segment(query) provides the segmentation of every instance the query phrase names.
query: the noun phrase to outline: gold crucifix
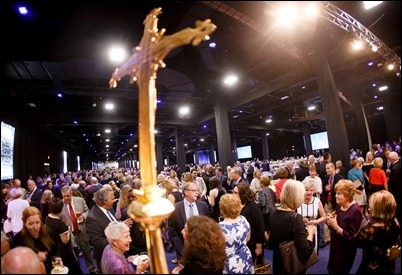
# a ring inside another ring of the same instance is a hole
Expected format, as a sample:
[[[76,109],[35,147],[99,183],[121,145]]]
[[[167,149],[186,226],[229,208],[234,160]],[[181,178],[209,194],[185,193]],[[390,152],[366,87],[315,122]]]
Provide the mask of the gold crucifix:
[[[130,75],[130,83],[137,82],[139,90],[139,158],[141,166],[141,189],[136,192],[137,201],[132,202],[128,208],[128,212],[132,218],[138,221],[145,227],[148,253],[150,257],[151,272],[157,274],[165,274],[169,273],[166,262],[159,224],[173,212],[175,206],[168,200],[163,198],[160,189],[156,187],[156,172],[155,139],[154,131],[157,93],[155,85],[156,74],[159,66],[165,67],[163,60],[170,51],[177,47],[189,44],[195,46],[199,45],[202,41],[207,40],[216,27],[209,19],[202,21],[196,21],[196,28],[186,28],[172,35],[164,36],[165,28],[158,32],[157,24],[158,20],[157,16],[162,13],[162,8],[155,8],[149,13],[144,21],[144,34],[138,46],[134,49],[131,57],[119,68],[112,74],[109,84],[111,88],[116,87],[119,80],[126,75]]]

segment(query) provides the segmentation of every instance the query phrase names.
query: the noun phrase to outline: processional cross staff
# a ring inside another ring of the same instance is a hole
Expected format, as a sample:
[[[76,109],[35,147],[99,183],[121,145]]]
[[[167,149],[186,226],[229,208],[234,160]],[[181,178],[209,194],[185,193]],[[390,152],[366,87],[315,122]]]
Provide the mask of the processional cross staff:
[[[207,40],[216,27],[209,19],[202,21],[196,21],[196,28],[187,28],[168,36],[164,36],[165,28],[158,32],[158,17],[162,12],[162,8],[155,8],[149,13],[144,21],[144,33],[138,46],[134,49],[131,57],[119,68],[112,74],[109,84],[111,88],[115,88],[119,80],[126,75],[130,75],[130,83],[137,82],[139,93],[139,101],[138,105],[139,115],[139,158],[141,166],[141,189],[136,191],[137,201],[133,201],[128,208],[129,215],[145,227],[147,248],[150,259],[151,272],[155,274],[169,274],[168,270],[160,230],[160,223],[173,212],[174,206],[170,201],[162,197],[162,193],[156,185],[155,137],[154,133],[157,92],[155,85],[156,74],[159,66],[165,67],[163,60],[170,51],[177,47],[189,44],[195,46],[199,45],[202,41]]]

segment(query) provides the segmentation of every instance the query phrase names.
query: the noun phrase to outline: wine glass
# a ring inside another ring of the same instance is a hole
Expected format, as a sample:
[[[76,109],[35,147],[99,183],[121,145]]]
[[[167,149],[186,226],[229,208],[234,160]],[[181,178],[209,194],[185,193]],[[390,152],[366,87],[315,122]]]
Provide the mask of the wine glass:
[[[62,267],[63,265],[63,263],[61,257],[57,256],[53,256],[51,259],[52,265],[54,268],[58,267]]]

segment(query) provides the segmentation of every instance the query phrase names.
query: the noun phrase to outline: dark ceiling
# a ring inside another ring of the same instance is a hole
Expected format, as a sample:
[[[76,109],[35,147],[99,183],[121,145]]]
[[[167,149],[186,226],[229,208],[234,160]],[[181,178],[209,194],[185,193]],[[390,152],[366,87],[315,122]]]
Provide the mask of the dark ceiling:
[[[114,90],[108,87],[109,78],[117,65],[108,62],[107,49],[113,43],[119,43],[131,49],[138,45],[143,33],[143,20],[153,8],[162,7],[158,28],[166,28],[166,36],[187,27],[194,27],[196,20],[210,18],[217,27],[210,40],[196,47],[186,46],[174,50],[165,58],[166,68],[159,69],[157,78],[158,104],[156,121],[157,137],[161,139],[165,153],[174,151],[174,134],[177,127],[181,128],[188,149],[208,147],[216,142],[214,102],[220,100],[228,104],[231,135],[235,135],[238,145],[251,143],[267,133],[273,138],[300,132],[302,123],[308,122],[313,132],[325,129],[325,120],[314,75],[308,64],[308,58],[318,53],[326,53],[338,88],[348,100],[351,92],[360,94],[368,119],[378,113],[377,108],[390,93],[400,93],[400,77],[386,70],[383,56],[367,49],[361,53],[352,53],[349,49],[352,34],[321,18],[313,26],[302,23],[290,34],[277,29],[271,22],[274,8],[280,2],[270,1],[245,2],[241,1],[141,1],[58,1],[50,5],[47,1],[31,1],[26,4],[31,13],[23,18],[16,13],[16,1],[1,2],[7,30],[2,44],[7,48],[5,68],[5,88],[2,93],[3,111],[14,111],[24,114],[26,118],[46,127],[70,142],[94,160],[115,160],[138,142],[138,90],[136,84],[130,84],[125,76]],[[364,10],[362,1],[330,2],[360,22],[400,57],[400,37],[401,3],[396,1],[387,1],[371,10]],[[222,78],[229,70],[239,74],[239,85],[229,88],[222,85]],[[378,98],[374,99],[376,92],[371,83],[386,84],[390,87],[388,93],[378,94]],[[346,121],[354,118],[353,107],[341,99]],[[191,107],[191,113],[186,117],[178,116],[178,108],[185,104]],[[107,112],[103,108],[105,101],[115,102],[115,111]],[[309,105],[318,106],[315,111],[306,111]],[[367,67],[369,60],[374,60],[375,66]],[[104,128],[111,128],[111,134],[104,134]],[[217,43],[215,48],[208,47],[210,41]],[[268,124],[264,121],[271,116],[274,122]],[[110,147],[106,149],[106,138],[110,139]],[[63,98],[57,98],[57,92],[63,92]],[[30,107],[28,103],[34,103],[36,107]]]

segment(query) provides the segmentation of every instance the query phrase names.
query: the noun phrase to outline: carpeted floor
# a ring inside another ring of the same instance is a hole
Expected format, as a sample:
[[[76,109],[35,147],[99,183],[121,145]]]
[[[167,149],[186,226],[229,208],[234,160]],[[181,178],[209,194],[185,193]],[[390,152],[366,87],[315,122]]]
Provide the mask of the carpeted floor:
[[[320,261],[315,265],[310,268],[307,273],[310,274],[328,274],[327,266],[329,251],[330,246],[329,245],[319,250]],[[358,249],[354,264],[351,271],[351,274],[355,274],[361,261],[362,254],[361,249]],[[167,263],[169,267],[170,272],[176,265],[170,262],[176,257],[175,252],[166,252]],[[266,260],[272,264],[272,251],[270,250],[264,249],[264,255]],[[396,261],[396,267],[395,274],[401,274],[401,256]],[[272,273],[272,267],[271,270]]]
[[[329,245],[319,251],[320,261],[315,265],[310,268],[307,273],[310,274],[328,274],[327,268],[326,268],[328,260],[329,252]],[[171,262],[176,256],[174,251],[170,252],[166,251],[166,259],[170,273],[176,265]],[[357,255],[353,266],[350,274],[355,274],[361,261],[362,254],[361,249],[358,249]],[[272,251],[265,248],[264,253],[266,260],[272,264]],[[401,274],[401,256],[396,261],[396,267],[395,274]],[[80,256],[80,263],[84,274],[89,274],[89,273],[85,265],[84,259]],[[272,273],[272,267],[271,270]]]

